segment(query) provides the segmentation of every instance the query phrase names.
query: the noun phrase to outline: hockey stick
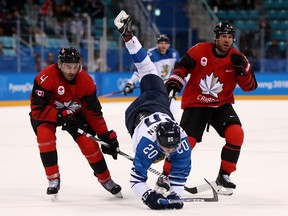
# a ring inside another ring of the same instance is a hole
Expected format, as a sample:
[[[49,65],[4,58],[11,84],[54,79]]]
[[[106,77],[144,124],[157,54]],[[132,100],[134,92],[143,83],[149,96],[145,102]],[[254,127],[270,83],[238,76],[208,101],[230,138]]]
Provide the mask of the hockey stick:
[[[79,128],[78,129],[78,133],[83,135],[96,141],[102,145],[107,146],[108,146],[108,144],[102,141],[98,138],[95,137]],[[134,158],[127,154],[119,150],[118,149],[118,154],[119,154],[124,157],[133,162],[134,160]],[[162,174],[162,173],[151,167],[150,166],[148,170],[154,174],[158,175],[159,176],[166,177],[166,176]],[[214,194],[213,198],[205,198],[205,200],[213,199],[211,202],[216,202],[218,199],[218,196],[214,197],[216,196]],[[184,188],[187,192],[191,193],[190,190],[192,188],[189,188],[185,186]],[[209,185],[211,186],[209,182],[205,179],[204,179],[208,184]],[[215,190],[212,186],[213,193],[213,195]],[[197,198],[193,198],[194,200],[199,199]],[[204,202],[208,202],[210,201],[206,201]],[[217,197],[217,200],[214,200],[216,199]],[[192,202],[194,201],[189,201]],[[206,183],[205,185],[207,185]],[[202,199],[201,197],[200,199]],[[195,200],[194,202],[196,202]]]
[[[216,189],[217,185],[215,181],[211,181],[211,182],[208,183],[210,184],[204,184],[197,186],[189,188],[185,186],[186,187],[185,190],[193,194],[195,194],[199,193],[204,192],[210,189],[210,186],[211,184],[214,189],[215,187]]]
[[[212,181],[206,184],[198,185],[200,186],[190,187],[190,188],[185,186],[185,190],[190,193],[193,194],[195,194],[207,191],[211,189],[210,185],[211,186],[212,186],[215,191],[220,195],[231,196],[233,193],[233,189],[231,188],[225,188],[223,186],[217,185],[216,181]],[[224,190],[222,189],[224,188]]]
[[[98,138],[97,138],[90,134],[86,132],[79,128],[78,128],[77,132],[80,134],[92,139],[97,142],[104,146],[109,146],[108,144]],[[134,158],[127,154],[119,150],[118,149],[117,153],[123,156],[129,160],[132,161],[134,161]]]
[[[173,98],[174,93],[174,89],[173,88],[170,92],[168,98],[169,96],[169,103],[170,105]]]
[[[110,146],[108,144],[98,138],[95,137],[79,128],[78,129],[78,133],[83,135],[94,140],[95,141],[96,141],[102,145],[106,146]],[[119,150],[118,149],[118,154],[119,154],[124,157],[133,162],[134,160],[135,159],[131,156]],[[150,167],[149,166],[149,171],[150,171],[155,174],[161,176],[166,176],[164,175],[158,171]]]
[[[120,90],[122,91],[117,91],[103,95],[97,97],[99,98],[104,98],[112,96],[117,94],[124,93],[124,90]],[[137,86],[132,89],[135,89],[140,88]]]
[[[213,193],[213,197],[209,198],[204,197],[200,198],[186,197],[187,198],[175,199],[159,199],[158,202],[160,204],[164,204],[164,205],[176,203],[189,202],[218,202],[218,197],[217,193],[211,184],[204,178],[204,179],[210,187],[211,190],[212,188]]]
[[[112,96],[118,94],[123,93],[123,89],[122,91],[117,91],[103,95],[97,97],[99,98],[103,98]]]

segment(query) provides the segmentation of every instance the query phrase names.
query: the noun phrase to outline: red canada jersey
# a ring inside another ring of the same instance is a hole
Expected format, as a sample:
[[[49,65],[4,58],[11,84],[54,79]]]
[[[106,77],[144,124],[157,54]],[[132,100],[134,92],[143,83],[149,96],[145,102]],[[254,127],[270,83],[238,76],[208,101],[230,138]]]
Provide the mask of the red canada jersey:
[[[67,81],[58,67],[56,63],[47,67],[34,78],[34,85],[30,97],[31,115],[33,119],[41,121],[57,123],[57,117],[59,110],[69,109],[76,113],[83,111],[89,124],[95,132],[101,135],[107,132],[107,127],[101,110],[102,108],[98,99],[96,96],[96,85],[90,75],[86,71],[82,70],[78,73],[72,82]]]
[[[217,107],[227,103],[234,103],[234,97],[233,93],[237,83],[243,91],[253,91],[258,85],[251,67],[249,73],[245,76],[238,76],[234,67],[232,67],[232,63],[230,57],[231,53],[240,53],[235,49],[231,47],[231,48],[226,56],[219,56],[214,49],[214,44],[201,42],[190,48],[182,58],[177,66],[175,67],[174,74],[180,73],[182,77],[190,76],[182,95],[182,109],[193,107]]]

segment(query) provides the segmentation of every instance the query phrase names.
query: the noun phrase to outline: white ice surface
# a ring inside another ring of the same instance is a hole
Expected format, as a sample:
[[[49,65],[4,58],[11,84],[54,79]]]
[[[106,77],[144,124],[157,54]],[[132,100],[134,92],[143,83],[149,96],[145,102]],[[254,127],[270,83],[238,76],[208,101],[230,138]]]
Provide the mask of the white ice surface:
[[[288,101],[262,101],[238,100],[234,106],[242,122],[245,133],[245,138],[240,157],[237,171],[231,175],[231,179],[237,184],[237,188],[232,196],[228,197],[220,196],[218,203],[186,203],[183,209],[179,211],[153,211],[143,204],[141,200],[130,189],[129,178],[131,162],[119,154],[117,162],[109,156],[105,156],[113,179],[122,186],[123,199],[116,198],[104,190],[93,175],[90,167],[78,148],[69,135],[61,130],[57,131],[57,142],[61,180],[61,188],[58,202],[51,202],[49,197],[45,193],[47,186],[47,182],[40,159],[36,139],[29,122],[29,107],[0,107],[0,129],[1,133],[0,150],[0,216],[80,216],[100,215],[107,216],[111,215],[140,216],[149,214],[158,215],[173,215],[178,214],[196,216],[206,215],[233,216],[283,216],[288,214],[288,126]],[[192,170],[186,186],[192,186],[204,183],[203,177],[212,180],[216,178],[220,162],[220,154],[224,140],[217,135],[213,128],[210,128],[210,133],[205,132],[202,143],[198,143],[192,154]],[[110,129],[114,129],[118,134],[121,150],[133,156],[130,139],[124,124],[124,113],[129,103],[102,103],[104,116]],[[153,188],[157,176],[150,173],[148,183]],[[162,172],[162,162],[152,166]],[[196,196],[210,196],[208,192]],[[176,120],[180,120],[181,112],[180,110]],[[194,196],[184,192],[185,197]]]

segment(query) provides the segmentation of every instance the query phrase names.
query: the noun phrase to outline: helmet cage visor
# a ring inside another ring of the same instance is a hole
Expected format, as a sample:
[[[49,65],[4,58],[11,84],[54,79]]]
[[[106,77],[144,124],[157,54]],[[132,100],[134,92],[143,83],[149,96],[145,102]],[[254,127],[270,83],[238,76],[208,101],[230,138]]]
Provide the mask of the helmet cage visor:
[[[169,122],[161,122],[158,126],[156,131],[157,143],[163,153],[168,154],[169,154],[176,151],[181,141],[180,134],[180,128],[177,124],[172,121],[167,121]]]

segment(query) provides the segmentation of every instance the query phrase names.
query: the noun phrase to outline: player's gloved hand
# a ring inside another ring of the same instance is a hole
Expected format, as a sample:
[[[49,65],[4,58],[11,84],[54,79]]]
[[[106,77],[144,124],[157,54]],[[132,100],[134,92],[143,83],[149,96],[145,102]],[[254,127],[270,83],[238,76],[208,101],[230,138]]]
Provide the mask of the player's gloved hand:
[[[71,109],[65,109],[67,110],[62,110],[58,112],[58,116],[57,120],[61,123],[62,127],[62,130],[65,130],[75,139],[78,133],[77,132],[79,125],[77,120],[75,116],[74,115],[73,111],[69,110]]]
[[[171,75],[168,80],[165,84],[165,85],[167,89],[168,95],[170,95],[170,92],[173,91],[173,93],[172,97],[175,97],[176,93],[179,93],[182,89],[185,84],[185,81],[181,74],[177,73],[172,75]]]
[[[119,144],[117,139],[117,135],[115,131],[111,130],[106,133],[102,135],[98,135],[98,136],[100,139],[110,145],[108,146],[101,145],[102,152],[105,154],[107,154],[112,155],[113,159],[117,160],[117,156],[119,149]]]
[[[135,88],[135,85],[132,80],[128,80],[123,90],[125,96],[126,95],[132,93],[133,93],[133,89]]]
[[[125,41],[129,41],[133,36],[132,27],[132,20],[131,16],[129,16],[123,9],[117,16],[114,20],[114,23],[117,28],[119,33],[124,37]]]
[[[166,209],[167,208],[167,204],[160,204],[158,200],[161,199],[167,199],[161,194],[160,194],[153,190],[149,189],[149,190],[145,192],[142,196],[142,200],[144,204],[145,204],[150,208],[154,210]]]
[[[182,209],[184,205],[184,203],[182,202],[178,202],[180,203],[174,203],[168,204],[167,209]],[[171,194],[167,196],[168,201],[169,199],[174,200],[179,200],[181,199],[180,195],[176,194],[178,193],[172,192]]]
[[[243,54],[239,53],[238,54],[232,53],[230,56],[232,64],[232,65],[236,70],[238,76],[244,76],[251,72],[251,66],[249,62],[245,56]]]

